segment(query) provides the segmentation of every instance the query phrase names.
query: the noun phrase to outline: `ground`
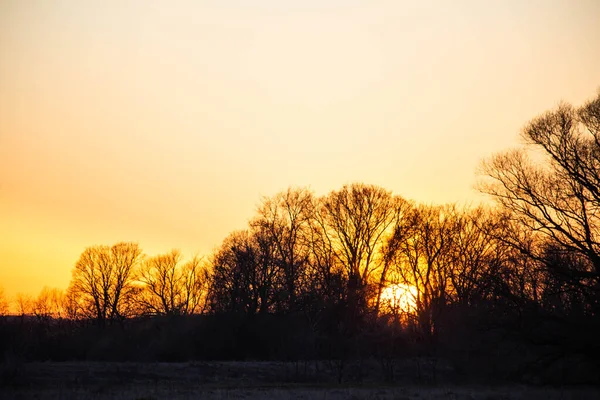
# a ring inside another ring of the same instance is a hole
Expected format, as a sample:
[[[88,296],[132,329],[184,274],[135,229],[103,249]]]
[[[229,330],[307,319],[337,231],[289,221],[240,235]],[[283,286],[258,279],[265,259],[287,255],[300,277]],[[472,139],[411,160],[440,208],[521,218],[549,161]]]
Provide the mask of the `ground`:
[[[156,363],[83,363],[79,362],[59,363],[26,363],[4,368],[4,381],[0,389],[0,398],[8,400],[17,399],[124,399],[139,400],[238,399],[242,400],[263,399],[325,399],[329,400],[356,399],[389,400],[428,399],[587,399],[600,398],[600,389],[591,387],[539,387],[520,385],[484,385],[425,382],[411,382],[400,379],[390,383],[375,379],[376,374],[363,373],[360,379],[338,381],[339,366],[334,363],[226,362]],[[373,366],[363,365],[366,370]]]

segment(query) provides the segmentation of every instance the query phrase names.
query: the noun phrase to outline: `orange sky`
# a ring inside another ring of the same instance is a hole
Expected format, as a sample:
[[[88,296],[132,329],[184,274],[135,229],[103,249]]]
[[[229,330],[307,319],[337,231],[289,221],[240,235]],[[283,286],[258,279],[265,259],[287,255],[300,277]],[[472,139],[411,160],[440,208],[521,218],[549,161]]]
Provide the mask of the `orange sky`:
[[[600,84],[600,2],[595,0],[461,1],[418,2],[382,1],[161,1],[94,2],[5,0],[0,3],[0,285],[10,297],[19,292],[37,294],[44,285],[66,288],[74,262],[86,246],[136,240],[149,255],[179,247],[186,255],[209,253],[230,231],[244,227],[262,195],[271,195],[290,186],[309,186],[320,195],[353,181],[378,184],[408,198],[426,202],[477,201],[475,168],[482,158],[518,143],[517,134],[525,122],[563,100],[578,104],[594,96]]]

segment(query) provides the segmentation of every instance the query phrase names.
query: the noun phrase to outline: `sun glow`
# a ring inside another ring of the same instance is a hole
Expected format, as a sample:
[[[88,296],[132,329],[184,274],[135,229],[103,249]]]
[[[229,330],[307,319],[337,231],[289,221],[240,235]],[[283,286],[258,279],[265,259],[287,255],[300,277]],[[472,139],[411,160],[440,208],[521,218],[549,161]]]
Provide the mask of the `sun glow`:
[[[402,312],[403,313],[412,313],[416,311],[416,303],[418,292],[415,286],[403,284],[393,284],[383,288],[381,295],[381,300],[382,310],[390,311],[396,313]]]

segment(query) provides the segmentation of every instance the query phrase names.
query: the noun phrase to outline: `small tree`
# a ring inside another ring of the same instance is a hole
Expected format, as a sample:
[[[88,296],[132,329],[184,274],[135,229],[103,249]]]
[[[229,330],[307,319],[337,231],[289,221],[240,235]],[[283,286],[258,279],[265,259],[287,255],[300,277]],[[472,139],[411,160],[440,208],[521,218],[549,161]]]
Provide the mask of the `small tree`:
[[[65,317],[64,302],[64,295],[61,289],[44,287],[39,294],[33,301],[32,306],[34,314],[41,318],[60,318]]]
[[[0,316],[3,316],[8,314],[10,309],[8,300],[5,295],[4,289],[0,286]]]
[[[15,303],[17,308],[17,312],[22,316],[28,315],[32,315],[34,312],[34,300],[32,296],[24,293],[18,293],[15,298]]]

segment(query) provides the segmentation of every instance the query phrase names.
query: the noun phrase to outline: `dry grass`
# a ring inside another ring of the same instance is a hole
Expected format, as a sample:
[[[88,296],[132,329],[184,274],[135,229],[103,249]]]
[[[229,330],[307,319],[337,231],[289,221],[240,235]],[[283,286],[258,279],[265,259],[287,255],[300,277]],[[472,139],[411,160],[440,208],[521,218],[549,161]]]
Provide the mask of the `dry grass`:
[[[417,399],[490,400],[494,399],[513,400],[521,399],[542,400],[597,399],[600,394],[597,390],[590,388],[555,389],[547,388],[531,388],[518,386],[489,388],[479,387],[447,387],[431,388],[419,387],[397,388],[370,388],[350,387],[328,388],[302,388],[298,387],[276,388],[214,388],[210,389],[173,387],[168,385],[151,387],[144,387],[134,385],[130,387],[110,388],[101,387],[89,388],[55,389],[42,389],[30,388],[0,392],[2,398],[7,400],[28,399],[53,400],[72,399],[99,400],[157,400],[161,399],[178,400],[204,399],[209,400],[237,399],[242,400],[267,399],[282,400],[302,399],[329,400],[365,399],[370,400],[409,400]]]
[[[258,362],[215,362],[211,363],[171,363],[151,364],[129,363],[38,363],[24,364],[18,372],[18,379],[10,386],[0,387],[0,398],[8,400],[25,399],[55,400],[62,399],[98,399],[156,400],[163,399],[175,400],[204,399],[212,400],[231,399],[249,400],[258,399],[321,399],[325,400],[360,399],[383,400],[434,399],[544,399],[600,399],[600,390],[588,387],[560,388],[517,386],[498,386],[490,387],[470,385],[458,386],[444,384],[434,385],[398,383],[394,385],[388,385],[368,379],[350,384],[336,384],[332,371],[318,365],[301,367],[294,363]],[[322,368],[318,372],[321,379],[317,379],[315,368]]]

